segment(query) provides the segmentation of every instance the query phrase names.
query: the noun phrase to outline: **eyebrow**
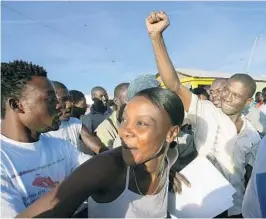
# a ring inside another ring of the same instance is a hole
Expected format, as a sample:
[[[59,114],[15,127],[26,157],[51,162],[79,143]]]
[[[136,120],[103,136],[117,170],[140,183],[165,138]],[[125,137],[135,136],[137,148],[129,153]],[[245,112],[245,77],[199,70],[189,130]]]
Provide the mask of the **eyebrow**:
[[[138,115],[138,117],[147,117],[153,121],[155,124],[156,122],[156,120],[152,117],[148,115]],[[124,111],[125,116],[129,117],[128,116],[127,113],[128,112]]]

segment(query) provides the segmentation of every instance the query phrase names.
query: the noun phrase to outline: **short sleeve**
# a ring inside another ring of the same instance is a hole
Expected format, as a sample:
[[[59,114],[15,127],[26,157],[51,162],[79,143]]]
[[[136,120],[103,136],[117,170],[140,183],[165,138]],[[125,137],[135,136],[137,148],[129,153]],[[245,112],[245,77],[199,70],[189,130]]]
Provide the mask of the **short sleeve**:
[[[23,202],[22,198],[16,190],[13,185],[11,180],[7,175],[5,171],[4,167],[1,166],[1,218],[13,218],[18,214],[24,210],[26,208]]]
[[[86,126],[90,133],[92,133],[92,124],[90,116],[90,114],[82,116],[81,115],[81,119],[80,117],[82,124]]]
[[[68,152],[68,157],[70,161],[70,172],[72,172],[79,166],[83,163],[90,159],[92,156],[85,154],[81,152],[75,147],[69,143],[67,142],[65,142]]]

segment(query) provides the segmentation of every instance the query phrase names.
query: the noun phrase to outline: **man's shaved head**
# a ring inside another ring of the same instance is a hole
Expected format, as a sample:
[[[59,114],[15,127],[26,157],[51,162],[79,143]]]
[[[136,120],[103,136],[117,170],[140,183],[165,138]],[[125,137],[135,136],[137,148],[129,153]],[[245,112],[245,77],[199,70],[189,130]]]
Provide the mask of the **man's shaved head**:
[[[91,97],[94,102],[94,104],[98,105],[99,107],[102,103],[104,108],[107,108],[108,99],[109,99],[108,95],[106,91],[103,87],[99,86],[95,86],[97,87],[92,88],[91,93]]]
[[[127,103],[128,95],[127,96],[128,91],[129,83],[122,83],[118,85],[117,85],[114,91],[114,102],[117,107],[117,108],[119,111],[121,107]]]
[[[91,91],[91,95],[93,98],[96,94],[97,96],[97,94],[100,90],[100,93],[102,91],[106,93],[106,91],[103,87],[99,86],[95,86],[97,87],[93,87]]]
[[[122,83],[118,85],[115,87],[114,93],[114,97],[119,98],[121,94],[121,92],[124,92],[128,90],[129,84],[130,83]]]
[[[215,80],[214,80],[210,88],[210,100],[217,108],[221,108],[221,99],[223,92],[223,91],[227,84],[227,79],[223,78],[219,78]]]

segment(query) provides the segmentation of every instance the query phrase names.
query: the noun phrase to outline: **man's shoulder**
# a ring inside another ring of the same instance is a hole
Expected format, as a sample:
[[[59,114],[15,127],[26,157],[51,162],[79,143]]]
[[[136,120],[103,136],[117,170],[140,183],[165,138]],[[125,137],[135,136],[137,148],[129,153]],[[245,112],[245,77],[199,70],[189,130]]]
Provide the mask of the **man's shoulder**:
[[[72,124],[81,124],[81,120],[73,117],[70,117],[69,121],[71,125]]]
[[[40,141],[42,141],[42,145],[45,147],[49,148],[49,150],[63,150],[68,149],[71,147],[69,146],[74,147],[69,142],[69,141],[59,138],[45,135],[44,135],[42,134],[40,137]]]
[[[111,114],[105,118],[103,122],[100,123],[97,129],[98,130],[106,129],[108,128],[112,128],[113,130],[113,124],[112,126],[111,121],[115,126],[117,122],[116,119],[117,121],[115,114],[115,112]]]
[[[245,125],[244,130],[246,134],[252,143],[253,144],[257,144],[259,143],[261,139],[259,134],[257,130],[253,127],[249,120],[244,116],[242,117],[245,121],[244,122]]]

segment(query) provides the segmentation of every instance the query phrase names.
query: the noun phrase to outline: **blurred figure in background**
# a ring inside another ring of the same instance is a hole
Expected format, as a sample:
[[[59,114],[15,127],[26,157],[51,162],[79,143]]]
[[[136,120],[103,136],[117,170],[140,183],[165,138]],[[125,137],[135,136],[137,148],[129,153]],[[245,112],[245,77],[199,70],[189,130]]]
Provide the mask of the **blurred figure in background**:
[[[80,119],[81,116],[85,115],[85,113],[87,109],[87,105],[85,97],[85,95],[81,92],[77,90],[73,90],[69,91],[70,96],[73,103],[72,111],[70,116],[79,119]]]
[[[260,107],[263,103],[263,99],[262,92],[257,92],[255,95],[255,100],[253,104],[254,104],[256,108],[260,108]]]
[[[222,79],[217,79],[214,81],[213,82],[210,88],[210,100],[217,108],[221,108],[221,99],[225,86],[226,88],[227,83],[227,79],[226,79],[220,78]]]
[[[122,83],[117,86],[116,87],[114,91],[114,102],[116,110],[107,118],[100,124],[96,130],[96,134],[100,139],[109,149],[114,147],[113,146],[114,141],[118,135],[118,128],[120,124],[121,120],[119,119],[119,115],[121,115],[125,105],[127,101],[127,94],[129,83]]]
[[[95,131],[101,122],[102,122],[108,117],[111,115],[112,111],[107,105],[109,99],[108,95],[106,91],[103,87],[97,86],[98,87],[94,87],[91,91],[91,97],[93,101],[94,102],[90,108],[90,113],[87,115],[81,117],[81,120],[83,124],[87,127],[90,133],[95,134]]]
[[[201,87],[197,87],[199,88],[194,88],[192,91],[192,93],[196,94],[201,100],[209,100],[209,95],[207,91],[203,88]]]

